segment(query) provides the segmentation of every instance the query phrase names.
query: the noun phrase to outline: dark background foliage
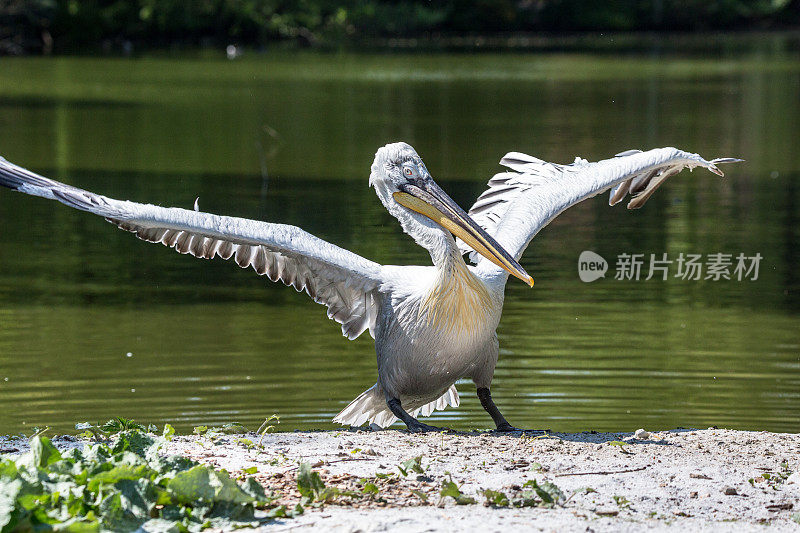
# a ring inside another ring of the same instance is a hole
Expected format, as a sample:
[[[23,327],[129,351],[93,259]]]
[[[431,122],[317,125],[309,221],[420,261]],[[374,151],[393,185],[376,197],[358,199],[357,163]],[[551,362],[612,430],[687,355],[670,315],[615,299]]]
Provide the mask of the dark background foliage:
[[[112,50],[234,44],[259,48],[278,42],[321,46],[362,45],[396,37],[434,39],[471,35],[531,34],[596,31],[652,31],[745,30],[796,27],[800,21],[800,0],[618,0],[611,2],[592,0],[411,0],[388,1],[368,0],[196,0],[187,2],[182,0],[0,0],[0,52],[13,54]]]

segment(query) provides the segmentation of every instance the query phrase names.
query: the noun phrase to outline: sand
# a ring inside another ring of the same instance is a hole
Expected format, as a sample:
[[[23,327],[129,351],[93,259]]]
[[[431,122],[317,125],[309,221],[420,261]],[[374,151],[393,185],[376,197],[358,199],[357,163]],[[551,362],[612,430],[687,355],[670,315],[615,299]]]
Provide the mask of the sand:
[[[350,431],[277,433],[265,435],[261,447],[252,447],[242,438],[257,443],[255,435],[225,436],[214,444],[204,438],[180,437],[170,442],[168,452],[183,454],[233,472],[255,466],[260,482],[287,495],[285,502],[292,505],[300,495],[294,494],[296,466],[300,460],[315,465],[326,485],[358,490],[361,478],[369,478],[381,488],[374,500],[340,497],[336,503],[308,510],[298,518],[279,521],[262,529],[272,531],[292,531],[315,528],[337,531],[494,531],[528,530],[555,531],[764,531],[800,531],[800,525],[792,518],[800,509],[800,473],[800,435],[714,429],[700,430],[679,429],[635,436],[629,433],[553,433],[542,436],[498,435],[487,433],[430,434],[416,435],[396,430],[374,432]],[[510,497],[519,493],[526,480],[555,483],[569,500],[552,508],[498,508],[485,505],[484,489],[500,490]],[[443,482],[452,478],[462,492],[477,499],[477,504],[457,505],[453,499],[438,496]],[[375,478],[377,473],[397,474],[399,463],[421,454],[424,473]],[[427,503],[417,495],[427,494]]]

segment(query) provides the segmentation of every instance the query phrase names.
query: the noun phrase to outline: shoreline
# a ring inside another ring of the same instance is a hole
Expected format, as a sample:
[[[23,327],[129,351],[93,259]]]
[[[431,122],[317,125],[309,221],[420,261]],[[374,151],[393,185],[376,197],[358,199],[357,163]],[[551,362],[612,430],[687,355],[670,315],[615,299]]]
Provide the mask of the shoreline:
[[[336,531],[404,530],[483,531],[518,527],[547,531],[633,531],[638,529],[712,531],[800,530],[800,435],[710,428],[706,430],[680,429],[648,433],[552,433],[532,435],[500,435],[480,432],[413,435],[396,429],[375,432],[355,430],[256,434],[214,434],[171,437],[161,452],[180,455],[240,476],[250,474],[290,508],[300,500],[296,481],[299,463],[309,463],[326,487],[335,487],[337,494],[363,491],[369,481],[374,487],[374,495],[356,498],[337,495],[321,507],[307,506],[304,513],[292,519],[281,518],[260,527],[260,531],[302,530],[320,527]],[[553,505],[513,507],[535,479],[540,486],[550,483],[564,493]],[[452,496],[441,497],[442,485],[452,481],[470,503],[458,505]],[[23,440],[1,437],[0,451],[7,453],[25,452]],[[486,488],[507,497],[511,505],[487,504]],[[53,437],[53,443],[62,449],[84,444],[73,437]],[[399,471],[405,461],[406,476]]]

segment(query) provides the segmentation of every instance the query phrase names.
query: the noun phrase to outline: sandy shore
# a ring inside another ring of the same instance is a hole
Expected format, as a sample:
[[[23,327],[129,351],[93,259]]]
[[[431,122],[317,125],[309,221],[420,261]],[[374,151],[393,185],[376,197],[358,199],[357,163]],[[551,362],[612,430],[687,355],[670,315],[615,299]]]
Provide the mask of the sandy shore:
[[[178,437],[169,444],[169,452],[182,454],[233,471],[256,466],[258,480],[280,492],[291,494],[286,503],[292,503],[297,461],[313,463],[327,485],[346,489],[359,487],[359,478],[369,478],[381,488],[375,500],[358,502],[342,497],[340,503],[309,510],[297,519],[279,521],[264,530],[286,531],[317,527],[340,531],[507,531],[511,528],[548,531],[631,531],[652,530],[725,531],[800,530],[800,525],[792,518],[800,509],[800,471],[800,435],[722,430],[678,430],[656,432],[638,440],[631,434],[586,433],[534,436],[499,436],[485,433],[412,435],[402,431],[282,433],[265,435],[262,450],[240,439],[258,440],[253,436],[226,436],[215,444],[195,437]],[[498,508],[485,505],[484,489],[500,490],[510,497],[520,492],[526,480],[554,482],[569,500],[553,508]],[[462,492],[477,499],[477,504],[456,505],[453,499],[439,497],[442,481],[452,476]],[[421,454],[424,473],[375,478],[377,473],[398,473],[397,464]],[[418,494],[428,495],[425,503]]]
[[[507,531],[514,529],[550,531],[734,531],[800,531],[800,460],[800,435],[713,429],[695,430],[678,429],[647,434],[593,433],[500,436],[489,433],[457,433],[414,435],[395,430],[375,432],[347,431],[278,433],[264,435],[259,447],[257,436],[251,434],[208,437],[176,437],[166,445],[165,453],[179,454],[237,473],[256,467],[255,478],[282,496],[282,502],[292,506],[300,499],[295,487],[298,462],[311,463],[327,486],[359,491],[367,479],[378,488],[373,497],[353,498],[342,496],[319,508],[308,508],[299,518],[275,520],[262,531],[292,531],[322,527],[335,531]],[[485,503],[484,489],[500,490],[513,501],[533,478],[540,484],[548,481],[560,487],[565,501],[553,507],[493,507]],[[450,479],[478,503],[457,506],[453,498],[439,496],[443,481]],[[424,473],[399,474],[398,464],[419,455]],[[60,447],[80,444],[55,438]],[[11,446],[0,438],[0,446]]]

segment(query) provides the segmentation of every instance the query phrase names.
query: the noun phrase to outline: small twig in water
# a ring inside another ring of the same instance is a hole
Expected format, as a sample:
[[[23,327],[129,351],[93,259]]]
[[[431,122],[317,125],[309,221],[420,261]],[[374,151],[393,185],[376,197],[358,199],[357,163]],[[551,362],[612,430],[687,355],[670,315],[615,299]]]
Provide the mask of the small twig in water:
[[[35,430],[34,434],[28,439],[29,441],[36,437],[41,435],[50,430],[49,426],[46,426],[42,428],[34,428]]]
[[[634,472],[639,471],[646,469],[651,465],[646,465],[641,467],[630,469],[611,471],[597,471],[585,472],[567,473],[563,473],[555,474],[555,477],[573,476],[590,475],[606,475],[626,473]]]

